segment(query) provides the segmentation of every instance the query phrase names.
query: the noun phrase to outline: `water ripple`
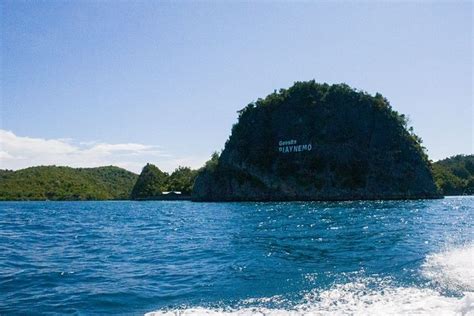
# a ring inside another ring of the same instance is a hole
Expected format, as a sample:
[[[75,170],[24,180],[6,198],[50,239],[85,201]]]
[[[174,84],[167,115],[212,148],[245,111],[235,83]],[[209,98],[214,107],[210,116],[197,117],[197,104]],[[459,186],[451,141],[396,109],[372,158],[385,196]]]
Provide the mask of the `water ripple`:
[[[149,311],[199,313],[258,311],[262,314],[293,312],[361,313],[374,311],[388,302],[405,302],[410,296],[433,300],[433,306],[448,305],[461,302],[470,305],[466,292],[472,291],[472,249],[474,214],[474,197],[462,197],[439,200],[272,203],[235,203],[141,202],[0,202],[0,314],[50,313],[55,314],[135,314]],[[403,305],[392,306],[395,314]],[[372,300],[372,307],[363,304]]]

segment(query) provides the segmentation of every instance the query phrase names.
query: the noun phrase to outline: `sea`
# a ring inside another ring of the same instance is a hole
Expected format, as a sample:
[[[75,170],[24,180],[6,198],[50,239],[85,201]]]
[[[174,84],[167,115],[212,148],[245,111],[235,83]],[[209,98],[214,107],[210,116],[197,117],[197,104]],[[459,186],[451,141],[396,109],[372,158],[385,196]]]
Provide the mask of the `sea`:
[[[474,315],[474,197],[449,197],[437,200],[256,203],[195,203],[187,201],[0,202],[0,314],[149,315]]]

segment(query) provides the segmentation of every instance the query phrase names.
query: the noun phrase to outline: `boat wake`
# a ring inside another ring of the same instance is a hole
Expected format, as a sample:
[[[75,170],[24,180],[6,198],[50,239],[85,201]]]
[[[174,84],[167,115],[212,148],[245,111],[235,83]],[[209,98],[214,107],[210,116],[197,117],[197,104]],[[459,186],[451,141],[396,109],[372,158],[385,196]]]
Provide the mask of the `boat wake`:
[[[279,297],[254,299],[250,301],[259,306],[248,307],[249,300],[242,303],[243,307],[239,308],[211,308],[199,307],[169,310],[161,310],[147,313],[146,316],[171,315],[290,315],[401,315],[430,315],[434,314],[445,315],[469,315],[474,316],[474,243],[446,251],[428,255],[422,266],[422,275],[428,278],[434,286],[429,288],[407,287],[401,287],[394,285],[390,279],[378,278],[360,278],[352,282],[336,285],[327,290],[313,290],[305,294],[303,300],[291,308],[282,309],[261,307],[261,304],[281,299]],[[454,290],[462,295],[456,296],[448,296],[441,293],[447,290]]]
[[[422,267],[423,275],[432,281],[437,287],[464,292],[474,292],[474,243],[466,246],[456,248],[438,253],[428,255]]]

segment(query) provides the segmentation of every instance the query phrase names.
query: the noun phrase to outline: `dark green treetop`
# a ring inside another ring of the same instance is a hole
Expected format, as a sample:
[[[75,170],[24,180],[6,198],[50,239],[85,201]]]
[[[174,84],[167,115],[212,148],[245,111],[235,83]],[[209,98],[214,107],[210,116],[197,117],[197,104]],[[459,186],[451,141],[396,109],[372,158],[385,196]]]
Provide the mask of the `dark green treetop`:
[[[212,172],[217,167],[220,155],[219,152],[215,151],[217,152],[213,152],[210,159],[207,161],[202,169],[205,170]]]

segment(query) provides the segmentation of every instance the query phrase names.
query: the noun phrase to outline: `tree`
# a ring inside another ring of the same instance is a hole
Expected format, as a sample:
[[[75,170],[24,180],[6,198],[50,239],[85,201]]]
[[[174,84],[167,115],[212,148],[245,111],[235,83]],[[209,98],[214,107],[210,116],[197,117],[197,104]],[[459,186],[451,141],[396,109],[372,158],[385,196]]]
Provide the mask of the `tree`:
[[[172,173],[168,179],[167,183],[167,187],[169,191],[180,191],[184,194],[190,194],[194,185],[194,181],[197,175],[197,171],[192,169],[188,167],[184,167],[180,166]]]
[[[205,164],[204,169],[208,171],[215,171],[213,170],[217,167],[219,160],[220,155],[216,150],[211,156],[210,160],[208,160]]]

